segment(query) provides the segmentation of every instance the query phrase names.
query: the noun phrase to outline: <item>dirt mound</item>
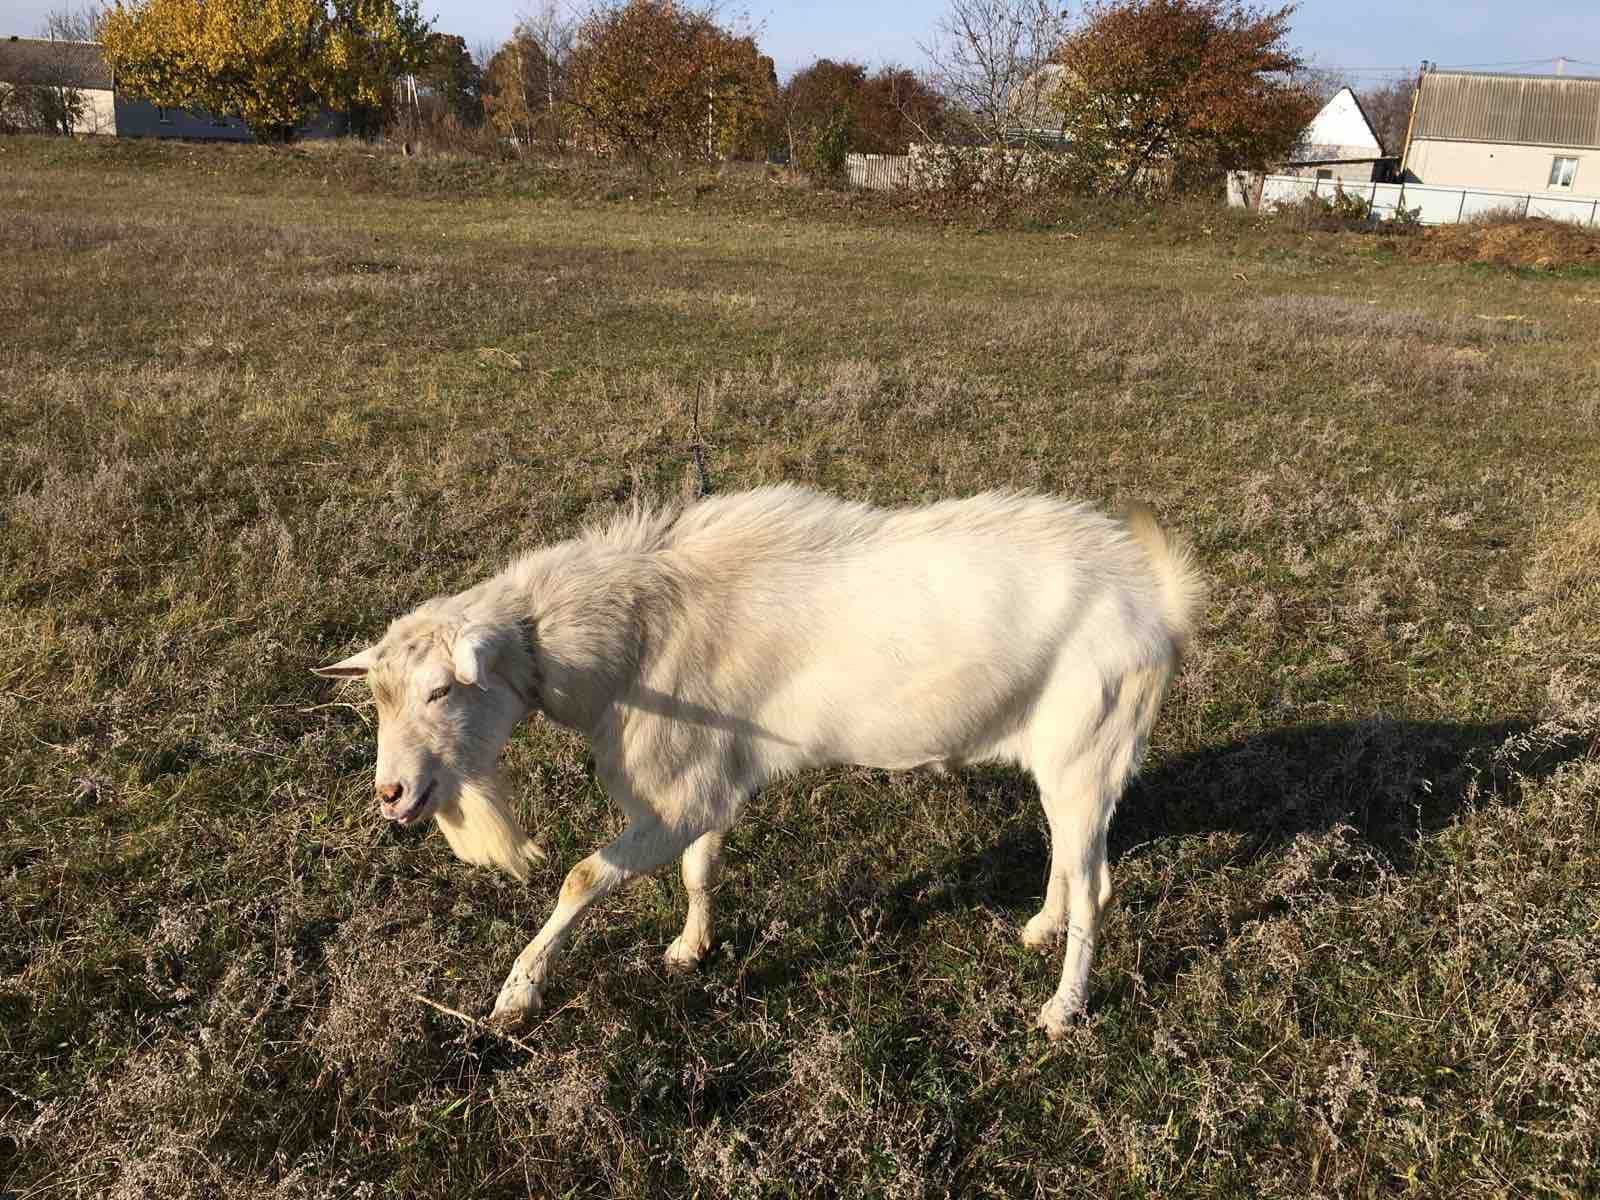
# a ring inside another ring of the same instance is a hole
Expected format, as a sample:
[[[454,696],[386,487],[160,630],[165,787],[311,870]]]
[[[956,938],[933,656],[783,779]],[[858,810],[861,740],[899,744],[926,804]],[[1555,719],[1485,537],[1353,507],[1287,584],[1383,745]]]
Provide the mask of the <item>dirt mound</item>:
[[[1544,218],[1530,218],[1436,226],[1424,230],[1420,237],[1411,240],[1407,247],[1410,256],[1426,261],[1491,263],[1496,265],[1554,270],[1574,266],[1600,266],[1600,229]]]

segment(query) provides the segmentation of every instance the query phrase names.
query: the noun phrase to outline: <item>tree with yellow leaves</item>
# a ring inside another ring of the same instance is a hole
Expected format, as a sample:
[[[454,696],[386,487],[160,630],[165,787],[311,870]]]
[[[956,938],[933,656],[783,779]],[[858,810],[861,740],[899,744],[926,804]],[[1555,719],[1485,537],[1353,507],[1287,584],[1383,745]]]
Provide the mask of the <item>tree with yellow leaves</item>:
[[[106,57],[123,91],[164,107],[206,110],[214,115],[239,117],[262,142],[284,142],[323,106],[347,113],[358,132],[375,133],[398,75],[421,67],[427,24],[419,16],[415,0],[157,0],[120,0],[106,14],[102,37]]]
[[[348,115],[352,132],[369,137],[380,133],[392,106],[395,81],[403,75],[418,73],[426,63],[428,22],[420,17],[417,0],[332,0],[329,29],[324,53],[323,98],[330,108]]]

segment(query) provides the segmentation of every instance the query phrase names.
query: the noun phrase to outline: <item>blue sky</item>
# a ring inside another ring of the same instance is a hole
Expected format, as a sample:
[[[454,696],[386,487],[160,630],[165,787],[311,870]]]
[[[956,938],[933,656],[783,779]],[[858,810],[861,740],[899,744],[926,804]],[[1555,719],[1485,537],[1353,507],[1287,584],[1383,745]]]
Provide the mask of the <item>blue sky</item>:
[[[1524,4],[1463,2],[1456,0],[1307,0],[1294,15],[1292,41],[1320,63],[1343,68],[1404,67],[1412,70],[1423,57],[1448,65],[1552,58],[1557,55],[1600,62],[1600,10],[1594,0],[1533,0]],[[873,63],[897,60],[916,67],[924,61],[918,42],[927,41],[948,0],[890,0],[878,3],[852,3],[830,0],[826,3],[752,6],[749,15],[764,26],[763,46],[778,62],[782,72],[822,55],[844,56]],[[1600,75],[1600,65],[1581,69]]]
[[[1337,68],[1413,68],[1425,57],[1446,66],[1496,64],[1492,69],[1549,71],[1557,54],[1576,60],[1568,72],[1600,75],[1600,9],[1594,0],[1532,0],[1523,4],[1467,2],[1463,0],[1305,0],[1293,20],[1293,42],[1322,65]],[[878,64],[894,61],[918,68],[925,62],[918,43],[927,40],[949,0],[894,0],[785,4],[756,0],[746,10],[765,51],[775,58],[783,75],[821,55]],[[536,5],[539,0],[435,0],[422,6],[442,31],[460,33],[472,48],[504,40],[520,10]],[[64,0],[12,0],[0,7],[0,33],[35,34],[47,11],[62,6]],[[1350,76],[1357,85],[1382,80],[1380,74],[1365,71]],[[723,12],[740,12],[739,0],[729,0]]]

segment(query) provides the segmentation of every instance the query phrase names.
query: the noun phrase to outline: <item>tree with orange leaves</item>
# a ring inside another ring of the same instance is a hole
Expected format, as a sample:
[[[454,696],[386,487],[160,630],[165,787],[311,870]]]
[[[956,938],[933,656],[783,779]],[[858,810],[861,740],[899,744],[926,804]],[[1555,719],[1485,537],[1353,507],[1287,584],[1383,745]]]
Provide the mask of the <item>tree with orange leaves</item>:
[[[1288,153],[1318,108],[1317,99],[1293,77],[1304,61],[1285,42],[1294,5],[1260,11],[1236,0],[1089,0],[1053,58],[1059,64],[1055,100],[1076,172],[1085,186],[1122,194],[1138,182],[1159,179],[1177,186],[1194,185],[1227,170],[1261,169]]]
[[[718,24],[709,12],[679,5],[669,0],[630,0],[593,9],[581,22],[568,66],[566,96],[578,134],[595,152],[626,155],[652,163],[663,159],[711,160],[759,145],[776,87],[775,69],[750,36],[738,36]]]

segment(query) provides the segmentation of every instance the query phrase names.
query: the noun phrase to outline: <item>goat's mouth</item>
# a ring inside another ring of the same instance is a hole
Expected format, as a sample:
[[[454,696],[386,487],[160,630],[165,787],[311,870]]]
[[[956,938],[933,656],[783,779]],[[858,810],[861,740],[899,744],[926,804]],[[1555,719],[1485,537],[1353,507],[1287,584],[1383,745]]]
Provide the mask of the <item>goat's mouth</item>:
[[[437,784],[437,779],[431,781],[418,797],[404,809],[389,814],[390,819],[403,828],[407,828],[415,824],[427,815]]]

